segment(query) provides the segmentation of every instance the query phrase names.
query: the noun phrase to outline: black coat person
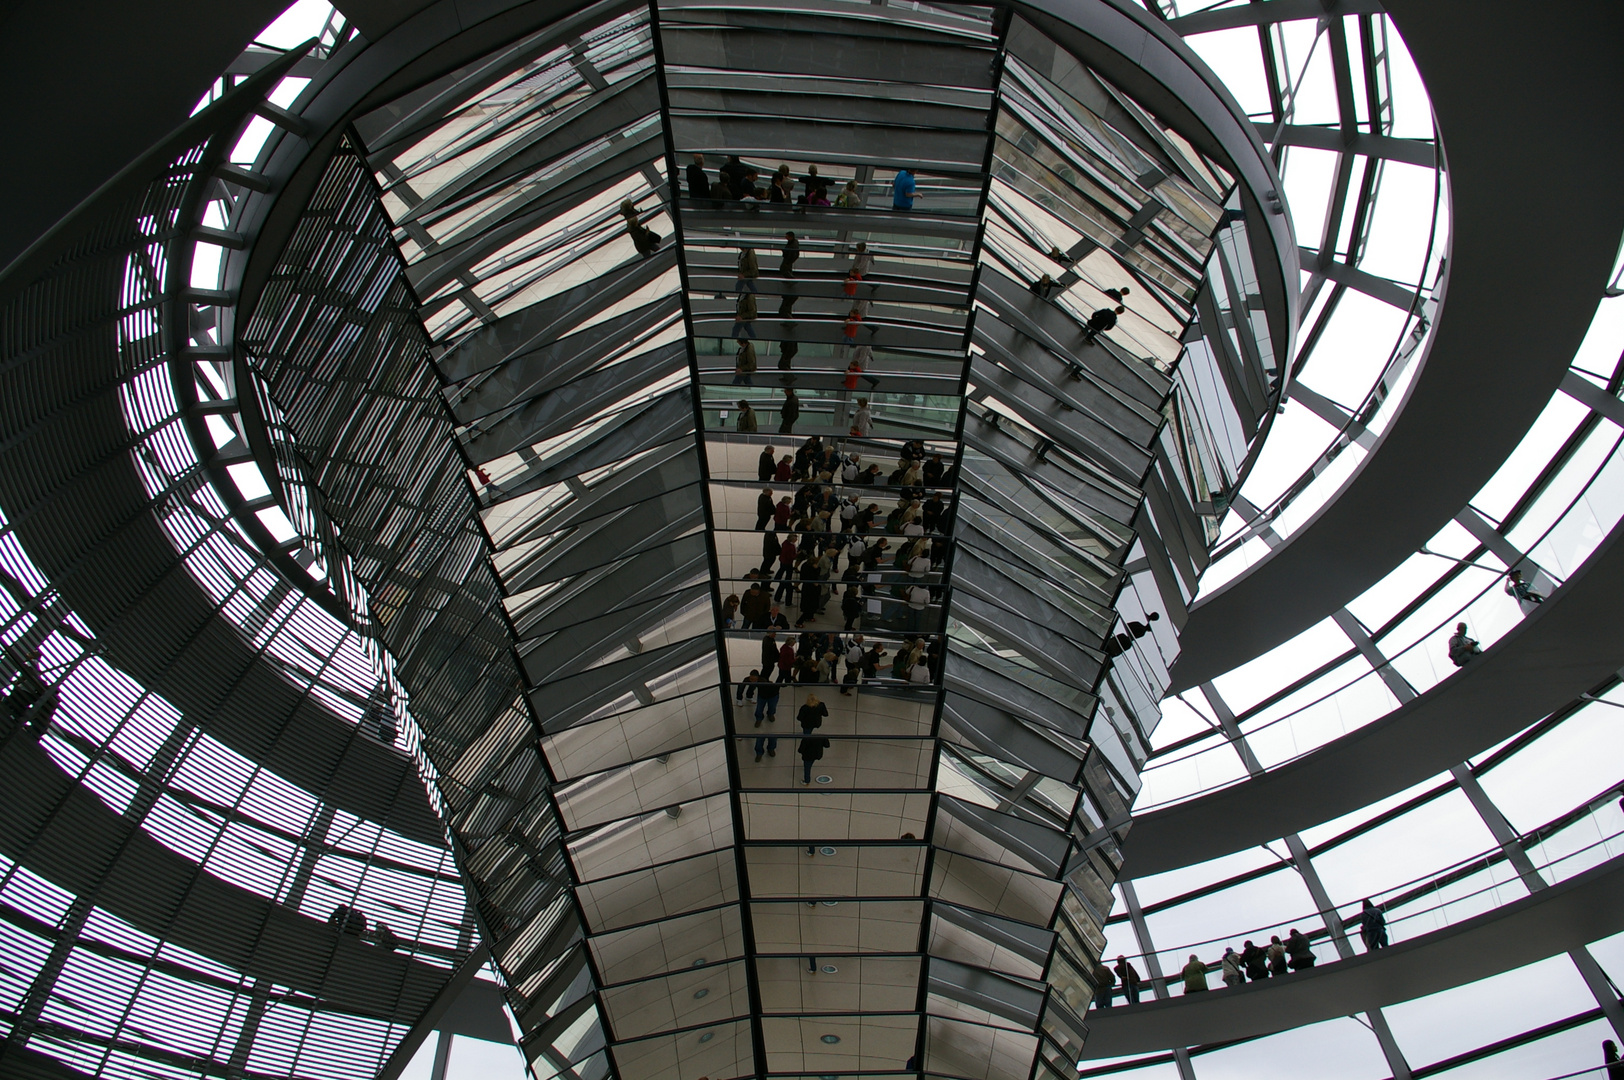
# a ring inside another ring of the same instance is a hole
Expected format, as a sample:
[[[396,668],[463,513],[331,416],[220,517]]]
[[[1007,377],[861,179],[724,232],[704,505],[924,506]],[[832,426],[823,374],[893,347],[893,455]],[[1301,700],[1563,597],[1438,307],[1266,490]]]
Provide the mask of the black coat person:
[[[703,156],[696,154],[686,169],[686,177],[690,197],[694,199],[705,199],[709,197],[710,189],[710,183],[703,162]]]
[[[1294,927],[1289,933],[1285,943],[1286,950],[1289,958],[1289,968],[1294,971],[1311,968],[1315,965],[1316,959],[1307,937]]]
[[[1242,964],[1249,979],[1253,981],[1258,981],[1269,977],[1266,951],[1251,941],[1247,939],[1240,954]]]
[[[1119,305],[1114,308],[1108,307],[1097,309],[1090,315],[1084,334],[1084,344],[1092,344],[1099,335],[1113,329],[1117,322],[1117,315],[1125,310],[1123,306]]]
[[[800,739],[799,753],[803,761],[803,784],[809,785],[811,781],[812,766],[824,756],[824,752],[831,744],[828,739],[816,736],[811,736]]]
[[[745,190],[745,176],[751,170],[742,163],[737,155],[731,155],[719,171],[723,182],[727,184],[732,196],[736,199],[742,196]]]
[[[1122,987],[1123,996],[1126,1003],[1136,1004],[1139,999],[1141,977],[1124,955],[1119,955],[1113,970]]]
[[[1150,627],[1147,622],[1133,621],[1125,621],[1125,633],[1117,634],[1107,639],[1104,645],[1104,650],[1108,656],[1118,656],[1132,647],[1134,640],[1142,637],[1149,631]],[[1147,617],[1150,624],[1159,621],[1159,613],[1151,612]]]
[[[1363,901],[1362,910],[1356,918],[1360,927],[1360,936],[1368,952],[1387,946],[1388,942],[1386,921],[1383,913],[1368,898]]]
[[[1096,995],[1096,1007],[1102,1009],[1111,1008],[1116,978],[1110,967],[1102,963],[1095,966],[1095,970],[1097,986]]]

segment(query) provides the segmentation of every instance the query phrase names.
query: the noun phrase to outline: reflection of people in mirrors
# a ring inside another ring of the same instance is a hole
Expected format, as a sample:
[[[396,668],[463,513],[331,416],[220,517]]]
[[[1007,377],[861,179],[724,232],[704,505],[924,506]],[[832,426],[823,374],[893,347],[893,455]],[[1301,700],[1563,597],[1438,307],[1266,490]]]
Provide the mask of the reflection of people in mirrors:
[[[1159,622],[1159,613],[1153,611],[1147,616],[1148,622],[1136,621],[1125,621],[1125,633],[1119,633],[1107,639],[1104,646],[1104,650],[1108,656],[1118,656],[1130,649],[1136,640],[1144,636],[1150,629],[1149,623]]]

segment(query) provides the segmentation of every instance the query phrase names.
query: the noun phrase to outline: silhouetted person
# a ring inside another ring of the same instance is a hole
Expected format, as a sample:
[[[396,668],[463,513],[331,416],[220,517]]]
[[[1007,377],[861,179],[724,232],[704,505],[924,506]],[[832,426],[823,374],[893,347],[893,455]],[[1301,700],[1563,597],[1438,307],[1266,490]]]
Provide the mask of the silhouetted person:
[[[1182,972],[1185,994],[1208,991],[1208,986],[1206,981],[1207,967],[1196,954],[1191,954],[1188,963],[1183,967]]]
[[[1467,624],[1463,622],[1457,624],[1456,631],[1448,640],[1447,650],[1449,658],[1457,668],[1462,667],[1474,657],[1482,653],[1478,642],[1467,635]]]
[[[1107,639],[1104,645],[1104,651],[1110,656],[1120,655],[1132,647],[1133,641],[1144,636],[1150,629],[1148,623],[1137,621],[1125,621],[1126,632],[1117,634]],[[1159,620],[1159,613],[1151,612],[1147,617],[1151,624]]]
[[[776,468],[776,448],[772,446],[766,446],[758,459],[758,481],[764,483],[774,481]]]
[[[1116,975],[1122,986],[1124,1001],[1130,1004],[1137,1004],[1139,999],[1141,979],[1135,968],[1128,961],[1125,955],[1119,955],[1114,970]]]
[[[1267,955],[1265,951],[1250,940],[1246,940],[1240,954],[1240,961],[1248,978],[1255,982],[1268,978]]]
[[[729,188],[733,198],[737,199],[743,194],[746,188],[745,178],[751,170],[741,162],[737,155],[730,155],[725,163],[719,170],[723,180]]]
[[[642,224],[635,206],[629,199],[622,203],[620,211],[627,224],[627,230],[637,252],[645,259],[652,257],[658,250],[660,243],[660,235]]]
[[[346,904],[341,904],[336,907],[327,920],[329,924],[334,926],[347,935],[359,938],[365,935],[367,927],[367,918],[362,910]]]
[[[791,231],[785,233],[785,243],[783,248],[781,261],[778,273],[780,277],[788,278],[792,276],[795,263],[800,255],[800,246],[795,233]]]
[[[1269,971],[1272,977],[1278,977],[1286,975],[1288,971],[1285,946],[1281,941],[1278,935],[1271,935],[1271,943],[1266,950]]]
[[[1612,1040],[1604,1040],[1602,1045],[1603,1055],[1603,1062],[1606,1069],[1606,1080],[1624,1080],[1624,1062],[1621,1062],[1618,1048]]]
[[[1538,605],[1544,603],[1545,596],[1534,591],[1523,579],[1521,569],[1512,569],[1507,574],[1507,581],[1505,587],[1506,594],[1512,596],[1519,601],[1526,602]]]
[[[1033,294],[1044,300],[1048,300],[1056,287],[1056,284],[1048,274],[1044,274],[1038,279],[1028,286],[1028,290]]]
[[[1367,952],[1386,947],[1388,943],[1385,915],[1368,898],[1363,901],[1362,909],[1358,917],[1361,938],[1366,948]]]
[[[36,738],[48,730],[50,720],[58,705],[57,695],[43,680],[40,670],[41,658],[37,645],[25,653],[16,678],[6,696],[6,708],[13,724],[27,720],[30,734]]]
[[[1316,958],[1311,948],[1307,937],[1294,927],[1289,933],[1286,940],[1286,949],[1289,959],[1289,966],[1292,971],[1312,968],[1316,962]]]
[[[1095,973],[1097,986],[1095,1002],[1097,1009],[1107,1009],[1112,1006],[1116,977],[1110,968],[1101,962],[1096,966]]]
[[[703,155],[695,154],[691,163],[687,166],[686,173],[687,182],[690,197],[697,200],[702,200],[708,198],[710,191],[710,182],[704,166],[704,160]]]
[[[1106,307],[1098,309],[1090,315],[1084,334],[1084,344],[1092,344],[1099,335],[1112,329],[1117,324],[1117,315],[1124,312],[1125,308],[1120,304],[1113,308]]]

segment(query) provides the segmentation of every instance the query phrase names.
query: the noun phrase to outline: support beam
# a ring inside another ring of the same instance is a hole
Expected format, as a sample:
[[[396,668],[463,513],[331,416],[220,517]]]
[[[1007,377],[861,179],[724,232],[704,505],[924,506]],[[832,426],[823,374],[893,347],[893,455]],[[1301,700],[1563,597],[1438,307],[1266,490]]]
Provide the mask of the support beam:
[[[1200,12],[1167,21],[1167,25],[1182,36],[1234,28],[1305,19],[1317,19],[1329,15],[1380,14],[1384,9],[1378,0],[1268,0],[1268,2],[1246,4]]]
[[[377,1080],[397,1080],[430,1033],[436,1029],[444,1015],[472,981],[490,957],[488,948],[482,943],[460,962],[445,985],[403,1038],[377,1075]]]
[[[1296,146],[1350,153],[1431,168],[1438,164],[1436,144],[1430,140],[1408,139],[1359,133],[1350,138],[1338,128],[1284,125],[1263,122],[1255,125],[1261,138],[1273,146]]]

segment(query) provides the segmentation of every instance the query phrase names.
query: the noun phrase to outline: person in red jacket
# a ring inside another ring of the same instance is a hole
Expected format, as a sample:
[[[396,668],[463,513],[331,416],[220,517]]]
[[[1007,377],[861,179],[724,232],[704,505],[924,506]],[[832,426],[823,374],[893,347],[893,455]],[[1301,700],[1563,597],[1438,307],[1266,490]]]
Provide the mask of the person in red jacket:
[[[773,580],[781,583],[775,593],[774,599],[782,604],[787,597],[793,593],[793,573],[798,551],[796,542],[799,537],[791,532],[780,546],[780,563]]]

